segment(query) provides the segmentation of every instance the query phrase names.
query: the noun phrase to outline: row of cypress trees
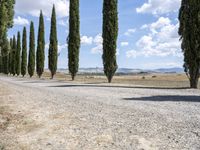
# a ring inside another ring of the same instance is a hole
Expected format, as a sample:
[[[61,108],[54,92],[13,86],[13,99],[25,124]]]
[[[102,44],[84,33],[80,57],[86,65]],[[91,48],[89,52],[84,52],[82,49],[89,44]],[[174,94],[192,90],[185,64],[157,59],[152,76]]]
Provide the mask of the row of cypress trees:
[[[19,76],[20,74],[24,77],[28,71],[29,76],[31,77],[34,75],[35,69],[36,67],[37,76],[41,77],[44,71],[45,51],[45,37],[44,22],[44,18],[41,10],[40,14],[39,21],[38,35],[37,42],[37,50],[35,53],[35,35],[34,24],[31,20],[30,28],[29,47],[28,64],[27,61],[27,34],[26,27],[23,28],[22,39],[22,46],[21,43],[21,36],[19,31],[17,34],[17,40],[15,36],[15,35],[10,39],[10,43],[9,40],[6,45],[7,45],[9,53],[5,56],[2,58],[7,58],[7,62],[2,65],[8,70],[3,72],[1,68],[0,72],[7,74],[11,73],[10,74]],[[52,76],[52,79],[56,72],[57,68],[57,39],[56,18],[56,14],[55,7],[54,5],[52,10],[51,27],[50,35],[49,54],[49,69],[51,72],[51,78]]]
[[[103,57],[104,72],[108,79],[108,82],[111,82],[114,75],[117,69],[116,54],[116,49],[117,45],[116,44],[118,33],[118,17],[117,6],[118,0],[104,0],[103,7],[103,54],[102,59]],[[73,80],[74,80],[79,68],[79,60],[80,38],[80,27],[79,4],[79,0],[70,0],[69,28],[69,33],[67,41],[68,45],[68,65],[69,71]],[[35,54],[35,44],[34,25],[31,21],[30,30],[30,37],[28,63],[28,74],[32,77],[35,71],[35,62],[36,64],[36,71],[38,76],[41,77],[44,71],[45,50],[44,23],[43,15],[41,10],[39,21],[39,25],[37,42],[37,46],[36,57]],[[20,32],[18,32],[17,37],[17,42],[14,36],[10,41],[10,46],[13,51],[9,54],[11,66],[10,73],[14,75],[16,74],[18,75],[21,73],[23,77],[26,73],[27,59],[27,51],[26,30],[25,26],[23,30],[22,45],[22,55],[21,52],[21,39]],[[56,15],[55,6],[53,6],[51,20],[50,40],[48,58],[48,67],[51,73],[51,78],[53,78],[56,73],[57,68],[57,64],[58,54],[57,55],[58,47],[57,34],[56,19]]]

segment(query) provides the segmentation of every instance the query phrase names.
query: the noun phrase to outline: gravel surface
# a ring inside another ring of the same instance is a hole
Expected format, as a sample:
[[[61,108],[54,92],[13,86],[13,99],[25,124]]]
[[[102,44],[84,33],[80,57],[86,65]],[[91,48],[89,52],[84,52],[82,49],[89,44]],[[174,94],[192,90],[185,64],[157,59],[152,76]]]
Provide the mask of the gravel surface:
[[[171,150],[182,150],[186,149],[196,150],[200,149],[200,90],[184,89],[150,88],[144,88],[140,86],[133,88],[127,85],[105,84],[75,84],[53,80],[41,80],[16,78],[1,76],[0,79],[0,134],[0,148],[11,149],[15,150],[22,149],[26,149],[37,150],[35,149],[60,150],[70,149],[79,150],[112,149],[116,150],[120,149],[134,150],[132,149],[141,150]]]

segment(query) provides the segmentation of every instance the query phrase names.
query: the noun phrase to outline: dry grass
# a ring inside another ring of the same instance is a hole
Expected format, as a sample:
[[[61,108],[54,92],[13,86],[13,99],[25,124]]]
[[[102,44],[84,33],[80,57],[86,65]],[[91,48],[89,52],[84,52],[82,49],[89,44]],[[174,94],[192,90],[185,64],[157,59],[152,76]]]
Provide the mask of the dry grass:
[[[117,84],[121,84],[129,86],[134,86],[138,85],[150,87],[160,87],[179,88],[185,88],[189,87],[189,81],[186,75],[185,74],[165,73],[156,73],[152,74],[148,73],[150,74],[143,74],[123,75],[118,75],[114,76],[112,83]],[[83,74],[81,74],[77,75],[75,81],[73,81],[72,82],[71,77],[69,74],[63,73],[58,72],[54,77],[54,79],[59,81],[71,83],[77,83],[96,84],[102,84],[107,83],[107,80],[105,76],[103,75]],[[50,80],[50,75],[49,71],[45,71],[41,79],[42,80]],[[0,87],[0,96],[2,95],[9,94],[6,92],[8,91],[1,88],[3,87]],[[38,79],[35,72],[35,76],[33,76],[33,79]],[[28,79],[29,79],[29,76],[24,77]],[[200,87],[200,82],[199,84],[199,89]]]
[[[116,75],[113,79],[112,83],[117,84],[129,85],[131,86],[138,85],[150,87],[167,87],[176,88],[185,87],[189,87],[189,82],[187,76],[184,74],[166,74],[162,73],[164,74],[145,74],[125,75]],[[61,73],[57,73],[54,79],[67,82],[80,83],[94,84],[98,84],[107,83],[107,80],[105,76],[103,75],[77,75],[77,76],[75,81],[71,81],[71,78],[69,74]],[[50,73],[46,71],[43,75],[42,79],[50,79]],[[37,78],[36,76],[33,78]],[[200,88],[200,83],[199,86]]]

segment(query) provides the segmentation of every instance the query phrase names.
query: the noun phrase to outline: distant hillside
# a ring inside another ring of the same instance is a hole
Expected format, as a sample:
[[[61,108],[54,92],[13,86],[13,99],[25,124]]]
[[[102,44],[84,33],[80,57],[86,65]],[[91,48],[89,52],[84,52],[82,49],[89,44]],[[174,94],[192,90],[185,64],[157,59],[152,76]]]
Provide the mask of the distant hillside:
[[[184,73],[184,69],[182,68],[169,68],[163,69],[165,68],[162,68],[154,70],[157,72],[166,73]]]
[[[184,73],[184,69],[182,68],[162,68],[153,70],[137,69],[123,68],[119,68],[117,71],[118,74],[130,74],[145,73]],[[103,68],[80,68],[79,71],[80,74],[103,74]],[[63,68],[59,69],[58,68],[58,72],[61,72],[66,73],[69,71],[66,69],[61,69]]]

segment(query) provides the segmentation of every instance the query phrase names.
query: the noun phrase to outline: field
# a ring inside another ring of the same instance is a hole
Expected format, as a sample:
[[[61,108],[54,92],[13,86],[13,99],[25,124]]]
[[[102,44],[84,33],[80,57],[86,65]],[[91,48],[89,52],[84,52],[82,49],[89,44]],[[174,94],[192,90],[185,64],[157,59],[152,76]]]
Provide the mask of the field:
[[[137,73],[139,74],[127,75],[116,75],[113,79],[112,83],[115,84],[117,84],[129,86],[138,86],[138,85],[150,87],[163,87],[168,88],[166,87],[173,88],[182,88],[189,87],[189,83],[188,78],[185,74],[167,73]],[[57,74],[55,77],[56,80],[69,82],[76,83],[84,83],[95,84],[95,83],[99,84],[103,84],[107,83],[107,80],[105,76],[103,75],[92,75],[90,74],[86,75],[86,74],[77,76],[75,81],[72,82],[69,74],[59,73],[57,73]],[[50,79],[50,75],[49,72],[45,72],[43,76],[43,79]],[[200,83],[199,86],[200,88]]]
[[[22,150],[33,150],[37,149],[58,150],[72,149],[74,150],[85,149],[92,150],[113,149],[117,150],[120,149],[153,150],[160,149],[164,150],[175,149],[200,149],[200,94],[199,90],[189,89],[189,85],[187,77],[183,74],[144,74],[115,76],[112,84],[108,84],[105,77],[100,75],[78,75],[76,81],[71,81],[70,76],[62,73],[58,73],[53,81],[49,79],[49,73],[46,72],[43,78],[39,79],[36,76],[31,79],[28,77],[23,78],[0,75],[0,150]]]

